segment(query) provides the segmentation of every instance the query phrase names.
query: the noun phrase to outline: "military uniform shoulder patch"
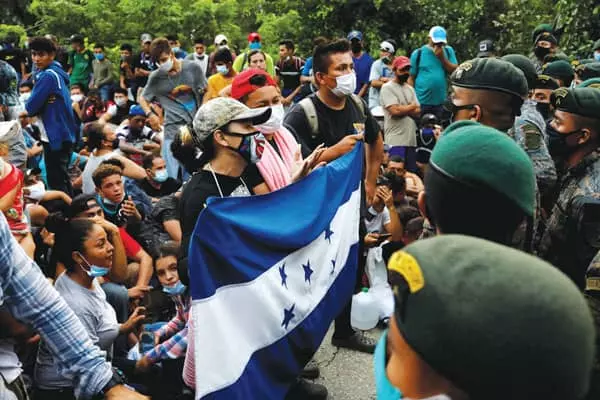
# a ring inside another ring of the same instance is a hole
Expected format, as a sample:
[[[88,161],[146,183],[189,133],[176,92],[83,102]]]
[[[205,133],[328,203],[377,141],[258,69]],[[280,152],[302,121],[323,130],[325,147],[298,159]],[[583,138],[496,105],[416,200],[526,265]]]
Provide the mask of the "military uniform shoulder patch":
[[[541,148],[541,144],[543,139],[541,133],[537,127],[531,124],[525,124],[522,128],[525,141],[525,150],[538,150]]]

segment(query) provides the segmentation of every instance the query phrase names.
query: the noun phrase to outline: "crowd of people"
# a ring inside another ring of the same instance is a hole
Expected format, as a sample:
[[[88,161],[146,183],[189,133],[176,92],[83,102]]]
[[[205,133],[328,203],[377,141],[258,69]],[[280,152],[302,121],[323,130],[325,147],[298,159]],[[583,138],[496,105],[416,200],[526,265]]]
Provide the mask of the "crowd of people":
[[[350,152],[359,141],[365,142],[363,205],[360,216],[359,265],[354,287],[393,297],[395,306],[381,307],[380,324],[387,329],[378,343],[351,325],[351,298],[334,323],[333,346],[374,354],[377,398],[522,399],[594,399],[600,397],[600,361],[596,331],[600,322],[600,39],[589,49],[591,58],[568,58],[562,51],[551,25],[541,24],[533,33],[532,54],[499,54],[491,40],[483,40],[470,59],[459,61],[443,27],[432,26],[426,44],[404,57],[393,38],[382,39],[376,60],[367,53],[362,32],[353,30],[343,39],[314,38],[314,50],[306,60],[296,55],[293,40],[281,39],[277,58],[263,51],[260,33],[248,34],[248,48],[235,53],[222,33],[210,44],[197,37],[189,54],[176,35],[155,38],[143,32],[139,45],[120,44],[120,65],[113,65],[100,42],[86,49],[84,37],[73,34],[69,52],[51,35],[29,38],[23,51],[13,39],[0,55],[0,158],[0,399],[68,400],[78,398],[137,399],[194,399],[195,379],[194,344],[187,256],[196,221],[210,198],[270,194],[306,177],[310,172]],[[327,388],[313,382],[320,370],[312,360],[290,386],[286,399],[327,399]],[[280,204],[272,212],[295,212]]]

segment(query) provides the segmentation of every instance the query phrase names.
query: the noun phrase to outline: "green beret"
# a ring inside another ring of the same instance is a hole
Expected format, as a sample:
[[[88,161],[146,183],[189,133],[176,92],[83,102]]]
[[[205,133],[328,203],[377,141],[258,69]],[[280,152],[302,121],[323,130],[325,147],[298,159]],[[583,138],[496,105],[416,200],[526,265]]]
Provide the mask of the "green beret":
[[[501,59],[505,61],[509,62],[522,71],[524,74],[528,84],[528,88],[531,89],[535,86],[535,81],[537,77],[537,74],[535,66],[529,58],[523,55],[519,54],[509,54],[502,57]]]
[[[542,74],[547,75],[551,77],[559,79],[563,79],[567,78],[572,79],[574,75],[574,70],[570,63],[564,60],[557,60],[559,61],[554,61],[544,65],[542,72]]]
[[[581,88],[586,87],[598,89],[600,89],[600,78],[594,78],[583,81],[577,87]]]
[[[559,88],[559,85],[557,81],[553,78],[547,75],[538,75],[535,84],[534,89],[547,89],[554,90]]]
[[[535,194],[535,174],[531,160],[525,152],[508,135],[493,128],[485,126],[473,121],[459,121],[450,125],[437,143],[430,157],[430,166],[447,176],[460,182],[472,185],[489,188],[503,195],[525,212],[529,217],[533,215],[536,203]]]
[[[595,41],[593,46],[592,50],[599,50],[600,48],[600,39],[599,39]]]
[[[460,64],[456,70],[451,75],[451,81],[452,85],[471,89],[498,91],[506,93],[522,98],[526,97],[528,93],[527,81],[522,71],[509,62],[494,58],[477,58]]]
[[[554,91],[551,96],[551,103],[555,109],[574,114],[592,118],[600,119],[600,91],[591,87],[578,87],[570,89],[564,88],[560,88]]]
[[[470,399],[507,400],[543,399],[547,400],[580,399],[587,393],[594,358],[595,332],[592,318],[584,297],[570,280],[556,268],[542,260],[517,250],[477,238],[458,235],[441,235],[434,238],[417,241],[391,256],[388,266],[395,299],[395,322],[405,341],[433,369],[468,394]]]
[[[542,33],[546,32],[551,33],[553,33],[554,29],[552,24],[545,23],[541,23],[543,24],[540,24],[533,30],[532,35],[532,39],[535,43],[537,37]]]
[[[552,44],[557,45],[558,41],[556,37],[550,32],[542,32],[535,38],[534,43],[536,44],[540,41],[546,41],[551,43]]]
[[[585,80],[600,77],[600,62],[593,62],[595,63],[582,64],[577,67],[575,71],[580,79],[584,81]]]

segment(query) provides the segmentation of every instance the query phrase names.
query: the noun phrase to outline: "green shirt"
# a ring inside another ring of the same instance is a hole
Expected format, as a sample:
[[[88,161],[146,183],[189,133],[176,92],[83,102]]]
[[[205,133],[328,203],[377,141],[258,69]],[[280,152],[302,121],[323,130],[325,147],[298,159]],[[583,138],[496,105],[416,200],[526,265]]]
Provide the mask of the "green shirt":
[[[247,68],[249,59],[248,55],[250,51],[247,50],[236,57],[232,66],[235,71],[239,73],[240,72]],[[275,77],[275,70],[273,60],[269,54],[265,53],[266,72],[273,77]]]
[[[92,73],[92,61],[94,60],[94,56],[93,52],[88,49],[80,53],[73,51],[69,52],[69,58],[68,62],[72,69],[70,76],[70,84],[78,83],[87,86],[89,82],[90,76]]]

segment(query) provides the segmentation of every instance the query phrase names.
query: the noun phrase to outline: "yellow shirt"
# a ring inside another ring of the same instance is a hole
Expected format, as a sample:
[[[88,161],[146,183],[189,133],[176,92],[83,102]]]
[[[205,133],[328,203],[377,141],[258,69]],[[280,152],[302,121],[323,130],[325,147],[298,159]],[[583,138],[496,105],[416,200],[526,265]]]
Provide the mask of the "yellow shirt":
[[[208,78],[208,82],[207,91],[204,97],[204,103],[207,101],[217,97],[219,97],[219,92],[231,84],[233,80],[234,76],[228,77],[221,74],[217,73]]]

